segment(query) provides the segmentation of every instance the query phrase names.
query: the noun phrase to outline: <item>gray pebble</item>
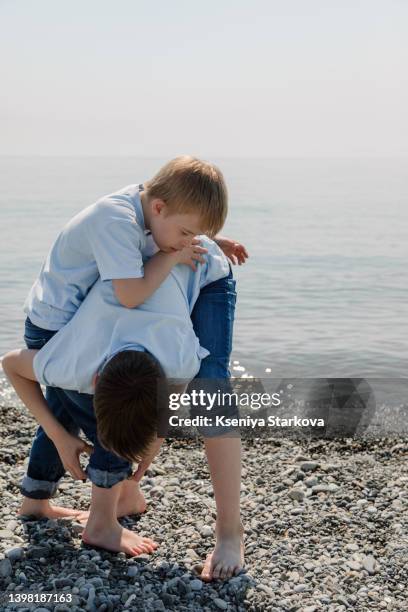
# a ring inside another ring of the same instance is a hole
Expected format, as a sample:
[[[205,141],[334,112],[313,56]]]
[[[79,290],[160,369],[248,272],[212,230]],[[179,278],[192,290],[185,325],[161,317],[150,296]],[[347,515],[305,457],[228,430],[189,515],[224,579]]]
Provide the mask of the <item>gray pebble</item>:
[[[325,493],[329,493],[334,492],[338,489],[338,486],[334,484],[328,484],[330,485],[323,484],[319,484],[317,485],[312,487],[311,489],[313,494],[316,494],[321,492]]]
[[[305,472],[312,471],[316,470],[319,466],[320,465],[318,462],[310,461],[305,461],[300,464],[300,469],[304,471]]]
[[[164,487],[157,485],[150,490],[150,495],[153,497],[162,497],[165,493]]]
[[[171,594],[167,593],[162,593],[161,598],[164,604],[168,606],[172,606],[177,598],[176,595]]]
[[[228,608],[228,604],[223,600],[219,598],[214,598],[212,601],[217,608],[222,610],[226,610]]]
[[[200,528],[200,534],[204,537],[211,537],[213,534],[213,530],[210,526],[206,525],[205,525]]]
[[[19,576],[19,580],[22,584],[27,582],[27,577],[25,573],[24,572],[20,572]]]
[[[68,578],[59,578],[54,580],[53,581],[53,585],[56,590],[62,589],[63,588],[67,586],[73,587],[74,584],[72,580]]]
[[[370,555],[368,556],[363,557],[361,562],[364,569],[371,575],[375,573],[376,569],[376,562],[374,557]]]
[[[19,524],[19,522],[13,519],[9,521],[8,522],[6,525],[6,529],[11,531],[14,532],[18,526]]]
[[[288,493],[289,497],[292,499],[299,501],[303,501],[304,497],[305,499],[305,494],[303,490],[299,489],[291,489]]]
[[[95,592],[95,588],[91,585],[89,585],[87,602],[86,607],[87,610],[92,610],[94,606],[96,594]]]
[[[270,597],[271,597],[274,595],[274,591],[268,586],[263,584],[259,584],[258,587],[258,589],[265,593]]]
[[[355,560],[347,560],[346,563],[350,569],[357,571],[360,571],[362,568],[362,564],[359,562]]]
[[[49,556],[50,551],[48,547],[42,546],[30,546],[32,547],[28,548],[26,553],[27,557],[36,559],[40,559],[41,557],[45,558]]]
[[[203,463],[201,444],[181,440],[166,446],[157,461],[164,466],[141,483],[151,501],[150,512],[137,518],[125,517],[120,521],[124,527],[159,539],[160,547],[154,554],[131,559],[125,554],[78,548],[73,520],[15,520],[18,503],[15,491],[7,491],[9,481],[18,482],[27,464],[24,460],[35,424],[19,403],[7,399],[5,416],[0,425],[0,438],[11,442],[7,448],[0,441],[0,455],[12,448],[17,457],[4,469],[0,464],[0,488],[5,498],[0,509],[2,532],[8,539],[0,540],[0,581],[5,592],[68,590],[76,595],[79,609],[90,612],[144,609],[148,612],[174,610],[213,612],[217,610],[277,610],[311,612],[359,609],[376,610],[403,610],[408,559],[405,458],[403,452],[394,453],[391,461],[386,461],[393,443],[386,440],[370,441],[365,439],[296,441],[285,439],[271,449],[270,440],[253,439],[246,449],[245,472],[242,494],[242,515],[246,532],[247,566],[254,576],[243,574],[226,581],[203,582],[189,571],[192,565],[199,571],[213,544],[216,510],[207,468]],[[62,496],[61,504],[84,508],[89,505],[90,484],[77,486],[70,480]],[[17,428],[29,437],[23,449],[20,436],[13,435]],[[59,612],[66,611],[67,606],[61,603],[55,607]],[[295,498],[305,497],[296,502],[288,493],[296,489]],[[373,523],[381,515],[381,523]]]
[[[125,600],[124,604],[124,608],[128,608],[136,598],[136,594],[134,593],[133,593]]]
[[[20,547],[16,547],[6,551],[6,553],[5,554],[9,560],[13,563],[22,559],[23,559],[24,555],[24,549]]]
[[[12,573],[12,566],[10,560],[7,558],[0,561],[0,577],[4,578],[8,578]]]
[[[312,487],[317,485],[318,484],[318,480],[315,476],[311,476],[307,478],[304,481],[307,487]]]
[[[193,591],[198,591],[202,590],[203,586],[203,582],[201,580],[197,579],[193,579],[190,583],[190,586]]]
[[[141,554],[140,554],[135,557],[135,561],[138,562],[142,563],[150,560],[151,558],[149,554],[145,553]]]

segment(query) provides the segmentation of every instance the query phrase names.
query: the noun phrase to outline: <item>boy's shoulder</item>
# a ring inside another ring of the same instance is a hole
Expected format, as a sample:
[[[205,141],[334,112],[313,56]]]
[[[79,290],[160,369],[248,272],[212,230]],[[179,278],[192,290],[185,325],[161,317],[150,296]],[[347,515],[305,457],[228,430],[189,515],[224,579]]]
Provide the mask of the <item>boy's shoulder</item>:
[[[133,211],[140,206],[140,184],[131,184],[117,191],[105,195],[96,200],[93,206],[97,209],[103,209],[120,206]]]
[[[140,184],[131,184],[119,190],[108,194],[101,197],[92,204],[80,212],[77,216],[71,220],[75,223],[84,221],[88,224],[99,226],[110,225],[112,221],[127,221],[137,225],[143,230],[145,229],[144,217],[140,197]]]

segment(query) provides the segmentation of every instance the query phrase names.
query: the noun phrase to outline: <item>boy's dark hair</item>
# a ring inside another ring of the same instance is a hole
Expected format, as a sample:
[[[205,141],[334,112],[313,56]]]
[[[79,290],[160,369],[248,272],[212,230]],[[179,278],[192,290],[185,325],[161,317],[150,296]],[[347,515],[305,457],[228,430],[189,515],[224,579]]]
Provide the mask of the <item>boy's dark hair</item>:
[[[97,434],[100,444],[106,449],[131,462],[140,460],[157,433],[159,416],[159,411],[165,407],[167,387],[165,375],[159,363],[151,354],[141,351],[130,350],[117,353],[104,367],[96,383],[94,399],[94,408],[97,425]]]

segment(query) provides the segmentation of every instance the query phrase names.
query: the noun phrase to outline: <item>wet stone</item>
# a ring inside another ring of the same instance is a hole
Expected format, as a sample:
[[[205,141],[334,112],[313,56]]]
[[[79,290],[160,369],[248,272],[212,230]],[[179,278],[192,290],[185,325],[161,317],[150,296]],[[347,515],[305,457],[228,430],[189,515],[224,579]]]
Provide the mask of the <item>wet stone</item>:
[[[228,604],[223,600],[219,598],[214,598],[212,601],[212,602],[218,609],[223,610],[227,610],[228,608]]]
[[[13,563],[22,559],[23,559],[25,552],[23,548],[19,547],[15,547],[5,552],[5,554],[9,560]]]
[[[0,577],[3,578],[8,578],[12,573],[12,566],[10,560],[7,558],[0,561]]]
[[[351,610],[387,610],[391,612],[404,609],[408,560],[407,477],[405,451],[389,453],[398,440],[375,439],[275,440],[243,439],[244,471],[241,508],[245,534],[247,572],[226,581],[202,582],[199,578],[206,557],[214,547],[216,510],[201,440],[174,440],[165,444],[141,485],[148,502],[148,513],[119,520],[123,526],[159,542],[159,547],[153,554],[136,557],[85,547],[74,527],[75,520],[24,520],[16,517],[19,505],[17,489],[8,490],[8,483],[19,481],[27,463],[28,448],[23,448],[15,431],[23,431],[25,436],[35,432],[34,420],[17,400],[4,399],[0,406],[0,438],[13,441],[14,459],[3,468],[0,461],[0,487],[3,493],[0,509],[2,527],[9,539],[0,541],[0,583],[6,592],[52,590],[76,592],[79,609],[88,612],[126,610],[139,612],[142,601],[145,612],[178,610],[208,612],[219,610],[264,612],[309,612]],[[89,507],[91,483],[79,486],[67,476],[61,500],[52,503],[85,509]],[[303,501],[294,499],[288,493],[293,490],[304,493]],[[11,445],[0,444],[6,457]],[[311,490],[319,485],[325,488],[319,493]],[[61,602],[56,611],[66,609]],[[37,609],[50,607],[39,603]],[[155,471],[156,462],[163,467]],[[10,552],[20,547],[23,552]]]

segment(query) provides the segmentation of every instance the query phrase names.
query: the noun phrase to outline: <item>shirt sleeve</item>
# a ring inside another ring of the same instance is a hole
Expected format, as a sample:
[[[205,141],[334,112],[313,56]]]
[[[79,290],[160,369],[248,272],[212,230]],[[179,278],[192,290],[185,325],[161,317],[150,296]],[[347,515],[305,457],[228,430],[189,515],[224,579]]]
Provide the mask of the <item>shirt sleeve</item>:
[[[105,201],[99,206],[91,224],[88,229],[88,235],[100,276],[103,281],[116,279],[131,278],[140,278],[144,276],[142,253],[146,241],[144,231],[138,223],[132,207],[118,203]]]
[[[38,351],[34,357],[33,363],[33,367],[34,373],[36,377],[37,382],[42,385],[49,386],[54,386],[49,383],[45,376],[45,372],[48,359],[48,355],[47,344],[42,349]]]
[[[205,236],[199,236],[202,247],[207,248],[208,253],[203,256],[206,262],[199,267],[200,278],[199,280],[200,288],[215,281],[228,276],[230,269],[228,260],[216,243]]]

